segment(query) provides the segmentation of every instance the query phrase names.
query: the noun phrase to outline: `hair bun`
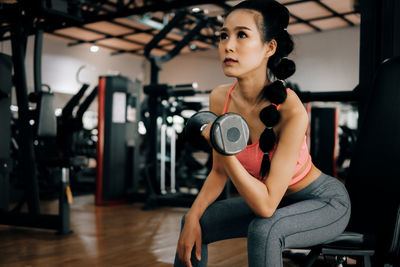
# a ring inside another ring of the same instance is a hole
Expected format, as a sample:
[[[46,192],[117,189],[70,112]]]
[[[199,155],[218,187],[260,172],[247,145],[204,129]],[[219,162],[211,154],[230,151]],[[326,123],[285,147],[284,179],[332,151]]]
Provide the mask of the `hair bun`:
[[[266,126],[267,127],[272,127],[276,125],[279,121],[280,119],[280,113],[275,105],[270,105],[262,109],[259,115],[260,119]]]
[[[272,128],[265,128],[260,137],[260,141],[259,143],[260,149],[264,152],[268,152],[272,149],[273,149],[275,142],[275,135]]]
[[[261,93],[261,95],[265,96],[268,100],[275,104],[281,104],[286,100],[287,94],[286,89],[283,83],[283,81],[277,80],[272,83],[264,87]]]
[[[296,70],[296,66],[294,62],[294,61],[291,60],[286,58],[282,58],[281,60],[274,69],[274,75],[275,75],[277,79],[284,80],[294,74]]]

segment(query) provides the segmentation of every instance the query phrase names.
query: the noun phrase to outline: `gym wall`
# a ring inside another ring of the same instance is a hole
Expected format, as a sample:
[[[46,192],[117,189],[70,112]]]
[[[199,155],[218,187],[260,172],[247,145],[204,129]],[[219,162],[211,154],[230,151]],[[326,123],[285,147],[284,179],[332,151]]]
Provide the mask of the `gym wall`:
[[[355,26],[318,33],[307,34],[294,36],[295,47],[294,50],[294,57],[296,64],[297,71],[289,80],[299,85],[301,90],[308,91],[350,91],[358,85],[359,81],[360,26]]]
[[[317,33],[300,35],[294,37],[296,44],[293,56],[297,65],[297,73],[289,80],[298,84],[301,90],[308,91],[325,91],[352,90],[358,82],[359,46],[359,27],[352,27]],[[96,53],[90,53],[88,45],[67,46],[68,42],[62,39],[45,36],[43,44],[42,77],[43,83],[49,84],[54,91],[73,94],[77,92],[80,86],[76,80],[76,71],[83,65],[88,66],[81,71],[80,80],[95,85],[98,75],[110,75],[118,72],[125,76],[142,80],[145,85],[149,80],[149,63],[143,58],[127,54],[111,56],[109,50],[101,49]],[[199,90],[209,90],[222,83],[229,83],[231,80],[223,75],[218,58],[217,49],[179,55],[170,61],[164,64],[160,76],[160,83],[176,84],[197,81],[199,85]],[[26,61],[28,87],[33,91],[33,37],[29,37],[28,43]],[[7,41],[0,43],[0,51],[10,55],[10,43]]]

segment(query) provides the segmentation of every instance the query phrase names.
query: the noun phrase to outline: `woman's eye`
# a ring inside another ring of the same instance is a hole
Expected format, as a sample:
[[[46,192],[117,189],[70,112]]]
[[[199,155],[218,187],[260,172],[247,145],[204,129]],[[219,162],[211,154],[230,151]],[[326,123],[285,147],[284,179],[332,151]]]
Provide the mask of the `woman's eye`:
[[[228,35],[225,33],[221,33],[220,36],[220,40],[224,40],[228,38]]]
[[[239,34],[237,35],[239,39],[240,38],[246,38],[247,37],[246,33],[245,33],[241,31],[237,33]]]

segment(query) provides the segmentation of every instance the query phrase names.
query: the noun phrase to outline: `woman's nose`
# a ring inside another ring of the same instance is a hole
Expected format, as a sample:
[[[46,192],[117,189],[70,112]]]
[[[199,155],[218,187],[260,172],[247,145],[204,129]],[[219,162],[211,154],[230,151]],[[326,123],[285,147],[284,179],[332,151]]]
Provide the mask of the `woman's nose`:
[[[227,39],[225,43],[225,51],[228,52],[234,51],[234,41],[231,39]]]

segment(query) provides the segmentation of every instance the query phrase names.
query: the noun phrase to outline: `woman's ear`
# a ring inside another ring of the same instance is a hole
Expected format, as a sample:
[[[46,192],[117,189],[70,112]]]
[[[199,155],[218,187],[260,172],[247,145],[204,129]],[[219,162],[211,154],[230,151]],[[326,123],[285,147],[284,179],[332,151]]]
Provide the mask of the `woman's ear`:
[[[277,46],[277,43],[275,39],[273,39],[267,43],[266,44],[267,48],[265,56],[266,57],[268,58],[275,54]]]

